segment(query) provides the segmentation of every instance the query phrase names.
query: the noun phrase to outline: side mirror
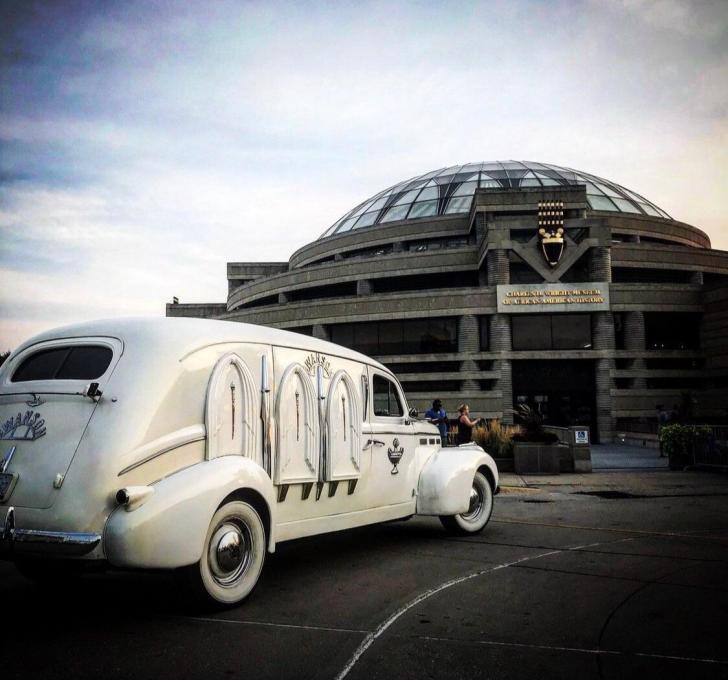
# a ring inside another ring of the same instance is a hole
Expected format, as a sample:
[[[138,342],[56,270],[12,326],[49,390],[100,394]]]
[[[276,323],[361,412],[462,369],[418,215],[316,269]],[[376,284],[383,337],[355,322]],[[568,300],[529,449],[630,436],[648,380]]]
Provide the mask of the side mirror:
[[[418,417],[418,411],[415,407],[411,407],[408,413],[410,418],[414,419]]]

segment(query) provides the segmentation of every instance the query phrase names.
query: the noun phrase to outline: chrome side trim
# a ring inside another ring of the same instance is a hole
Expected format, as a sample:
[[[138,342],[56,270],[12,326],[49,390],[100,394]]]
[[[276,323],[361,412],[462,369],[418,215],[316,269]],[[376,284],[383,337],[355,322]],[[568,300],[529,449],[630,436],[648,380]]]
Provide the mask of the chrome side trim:
[[[272,465],[272,437],[271,426],[270,401],[270,382],[268,369],[267,354],[261,354],[261,408],[260,415],[263,429],[262,438],[262,458],[263,468],[271,478],[273,474]]]
[[[101,535],[90,533],[56,532],[39,530],[23,529],[15,529],[12,533],[12,538],[13,542],[26,543],[59,544],[88,548],[90,550],[97,546],[101,540]]]
[[[204,425],[195,425],[164,436],[138,449],[136,453],[141,457],[121,470],[117,476],[121,476],[162,455],[176,449],[191,443],[205,440],[206,436],[206,430]]]
[[[22,554],[26,552],[30,554],[67,555],[84,555],[92,551],[101,541],[101,536],[95,533],[75,532],[64,532],[28,529],[20,529],[15,526],[15,514],[13,506],[7,508],[3,525],[0,543],[0,551],[3,555],[10,554]]]
[[[5,473],[11,461],[16,450],[16,446],[12,445],[8,451],[5,455],[0,463],[0,473]]]
[[[6,511],[4,522],[3,520],[2,534],[0,534],[0,538],[4,541],[9,540],[12,538],[14,531],[14,516],[15,510],[13,506],[9,506]]]

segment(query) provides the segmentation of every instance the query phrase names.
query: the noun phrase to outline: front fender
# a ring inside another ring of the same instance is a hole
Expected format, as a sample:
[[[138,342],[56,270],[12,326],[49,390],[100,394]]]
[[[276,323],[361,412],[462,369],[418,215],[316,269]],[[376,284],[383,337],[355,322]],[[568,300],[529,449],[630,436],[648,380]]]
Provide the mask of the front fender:
[[[153,484],[155,491],[143,505],[129,512],[119,506],[107,520],[103,538],[105,555],[111,564],[118,567],[149,568],[175,568],[192,564],[200,560],[204,547],[204,542],[211,518],[224,499],[238,489],[253,489],[263,497],[268,506],[270,520],[269,550],[274,548],[275,507],[273,486],[269,477],[261,467],[249,459],[238,456],[224,456],[188,467]]]
[[[459,447],[449,447],[438,450],[427,462],[420,474],[418,488],[417,506],[416,513],[422,515],[443,515],[450,516],[466,512],[469,507],[470,493],[475,472],[482,467],[487,467],[492,474],[494,489],[498,484],[498,472],[494,460],[478,446],[473,444]]]

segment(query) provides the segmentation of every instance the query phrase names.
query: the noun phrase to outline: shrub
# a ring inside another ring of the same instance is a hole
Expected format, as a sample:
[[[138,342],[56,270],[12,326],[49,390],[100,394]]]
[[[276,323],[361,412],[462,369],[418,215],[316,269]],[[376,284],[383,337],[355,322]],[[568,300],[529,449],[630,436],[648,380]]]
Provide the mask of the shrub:
[[[503,425],[499,420],[491,420],[484,425],[473,428],[473,441],[483,448],[487,452],[494,457],[499,458],[513,457],[513,436],[519,432],[518,426]]]
[[[662,451],[670,458],[670,468],[679,469],[693,462],[695,453],[708,445],[712,433],[710,428],[703,426],[694,426],[675,423],[660,428],[659,439],[662,446]]]

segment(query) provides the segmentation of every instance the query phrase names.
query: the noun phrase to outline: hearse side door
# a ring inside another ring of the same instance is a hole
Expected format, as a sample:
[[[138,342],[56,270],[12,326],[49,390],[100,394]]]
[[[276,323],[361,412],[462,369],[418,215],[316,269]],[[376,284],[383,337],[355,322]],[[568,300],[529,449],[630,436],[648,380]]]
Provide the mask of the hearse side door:
[[[365,426],[363,437],[364,449],[370,449],[371,459],[370,477],[368,486],[371,490],[373,505],[383,506],[415,501],[415,452],[413,427],[407,412],[407,404],[397,383],[386,373],[375,368],[369,367],[369,380],[369,421]]]
[[[206,457],[210,459],[231,455],[243,456],[253,460],[270,474],[270,460],[266,444],[270,439],[267,414],[270,409],[270,400],[265,383],[270,381],[272,355],[271,346],[255,343],[232,343],[210,347],[200,352],[199,361],[209,355],[217,356],[208,384],[205,409],[205,422],[207,434],[207,446]]]

